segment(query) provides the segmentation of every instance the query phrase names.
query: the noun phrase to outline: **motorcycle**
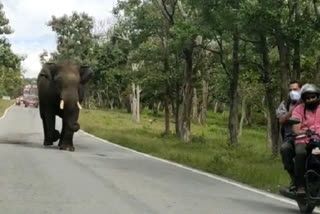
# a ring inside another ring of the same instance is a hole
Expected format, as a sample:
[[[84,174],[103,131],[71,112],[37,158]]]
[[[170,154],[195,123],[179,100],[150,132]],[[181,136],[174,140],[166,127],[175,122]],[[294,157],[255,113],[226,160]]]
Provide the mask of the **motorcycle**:
[[[306,186],[306,196],[297,196],[295,191],[280,190],[280,194],[293,200],[297,201],[297,203],[301,213],[310,214],[312,213],[316,206],[320,206],[320,133],[315,132],[311,130],[311,137],[308,145],[307,146],[308,155],[306,161],[306,168],[304,177]],[[301,121],[295,118],[290,118],[289,122],[293,124],[297,124]],[[303,134],[295,136],[295,139],[299,139],[309,137],[308,135]]]

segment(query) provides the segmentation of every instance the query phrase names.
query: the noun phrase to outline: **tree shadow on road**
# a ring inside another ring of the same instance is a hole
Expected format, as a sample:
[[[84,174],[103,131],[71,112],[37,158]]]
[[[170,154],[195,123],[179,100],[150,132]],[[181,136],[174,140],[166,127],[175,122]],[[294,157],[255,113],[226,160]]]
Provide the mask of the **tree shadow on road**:
[[[59,149],[57,145],[50,146],[44,147],[42,143],[38,142],[28,141],[29,140],[24,140],[18,139],[20,140],[14,139],[4,139],[0,138],[0,146],[4,144],[9,145],[17,146],[22,147],[31,148],[46,149],[50,149],[57,150]]]

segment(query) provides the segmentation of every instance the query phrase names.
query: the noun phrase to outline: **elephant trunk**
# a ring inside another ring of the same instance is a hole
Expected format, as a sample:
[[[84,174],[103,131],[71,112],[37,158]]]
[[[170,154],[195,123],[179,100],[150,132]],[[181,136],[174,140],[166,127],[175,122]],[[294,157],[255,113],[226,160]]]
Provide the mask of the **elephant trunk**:
[[[79,102],[79,98],[78,94],[76,90],[69,90],[67,93],[65,90],[65,92],[61,94],[60,108],[63,112],[63,122],[68,130],[72,131],[73,132],[77,132],[80,128],[80,126],[78,122],[79,112],[82,107],[81,106]]]

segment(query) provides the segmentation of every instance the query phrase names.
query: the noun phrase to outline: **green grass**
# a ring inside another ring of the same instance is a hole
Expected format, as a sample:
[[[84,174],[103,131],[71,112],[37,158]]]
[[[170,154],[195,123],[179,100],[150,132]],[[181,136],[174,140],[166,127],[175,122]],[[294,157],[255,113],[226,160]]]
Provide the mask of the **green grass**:
[[[0,100],[0,118],[2,116],[6,108],[8,108],[11,104],[12,106],[12,101],[10,101]]]
[[[141,116],[141,123],[137,124],[133,123],[129,114],[119,111],[89,110],[83,110],[80,117],[80,121],[82,129],[97,136],[115,143],[146,153],[208,172],[224,176],[247,184],[262,189],[273,192],[278,192],[279,185],[288,185],[289,179],[283,168],[279,158],[272,158],[270,149],[266,143],[266,131],[263,125],[256,126],[255,128],[245,128],[241,137],[239,145],[231,147],[228,144],[228,139],[227,118],[219,114],[209,113],[208,118],[208,124],[205,128],[199,125],[192,125],[193,138],[191,143],[187,144],[182,143],[173,135],[163,137],[164,122],[161,117],[153,117],[151,113],[146,113]],[[172,134],[174,129],[174,123],[171,124]]]

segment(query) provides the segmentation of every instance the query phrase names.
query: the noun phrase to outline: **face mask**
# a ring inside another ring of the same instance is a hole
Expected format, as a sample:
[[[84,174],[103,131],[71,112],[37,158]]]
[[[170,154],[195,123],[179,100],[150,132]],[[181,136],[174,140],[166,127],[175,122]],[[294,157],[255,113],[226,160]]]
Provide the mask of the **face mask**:
[[[299,100],[301,96],[299,91],[291,91],[289,94],[291,100],[294,101],[298,101]]]

